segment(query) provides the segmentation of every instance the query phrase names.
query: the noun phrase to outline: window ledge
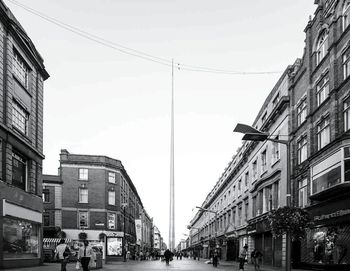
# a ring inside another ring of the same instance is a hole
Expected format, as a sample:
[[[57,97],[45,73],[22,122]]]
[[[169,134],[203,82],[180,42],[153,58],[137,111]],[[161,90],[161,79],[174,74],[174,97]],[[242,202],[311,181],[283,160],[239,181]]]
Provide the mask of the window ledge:
[[[273,168],[279,161],[280,163],[280,159],[279,157],[276,161],[272,162],[271,168]]]

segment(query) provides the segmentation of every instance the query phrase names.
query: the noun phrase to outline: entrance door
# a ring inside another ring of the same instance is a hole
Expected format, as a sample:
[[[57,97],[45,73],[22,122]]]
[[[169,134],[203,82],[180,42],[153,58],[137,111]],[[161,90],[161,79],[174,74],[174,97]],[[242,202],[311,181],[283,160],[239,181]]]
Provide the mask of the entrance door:
[[[272,244],[272,234],[270,233],[265,233],[264,236],[264,246],[263,259],[264,265],[268,265],[272,266],[273,251]]]
[[[227,243],[227,254],[226,252],[227,261],[236,261],[238,259],[239,247],[239,243],[237,239],[233,239],[235,240],[228,240]]]

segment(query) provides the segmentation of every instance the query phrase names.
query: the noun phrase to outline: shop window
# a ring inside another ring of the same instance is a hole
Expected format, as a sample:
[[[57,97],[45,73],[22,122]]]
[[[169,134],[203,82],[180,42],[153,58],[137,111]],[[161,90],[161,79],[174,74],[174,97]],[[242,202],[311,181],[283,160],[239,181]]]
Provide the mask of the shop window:
[[[13,218],[4,217],[3,220],[3,255],[4,259],[18,259],[39,258],[39,231],[40,227],[39,224],[34,223]]]
[[[306,120],[307,112],[307,103],[306,99],[307,98],[303,99],[297,107],[297,126],[299,126]]]
[[[306,236],[303,240],[306,244],[302,246],[301,257],[302,262],[311,263],[315,263],[319,265],[339,265],[350,264],[350,227],[346,225],[334,225],[326,227],[322,227],[306,230]]]
[[[327,98],[329,94],[329,79],[328,75],[326,76],[324,76],[316,86],[316,94],[317,106],[320,106]]]
[[[108,213],[108,228],[111,229],[116,229],[116,215],[113,213]]]
[[[322,149],[325,146],[330,142],[330,134],[329,121],[329,117],[325,118],[317,125],[317,136],[318,150]]]
[[[89,227],[89,223],[88,212],[86,211],[79,211],[78,216],[78,227],[81,228],[87,228]]]
[[[308,199],[307,192],[307,179],[303,179],[298,182],[298,194],[299,204],[298,204],[300,208],[304,208],[307,204],[307,197]]]
[[[112,172],[109,172],[108,175],[108,179],[109,183],[111,183],[115,184],[116,182],[116,173]]]
[[[26,190],[27,186],[27,159],[23,156],[15,152],[13,152],[12,157],[12,185],[13,185],[23,190]]]
[[[80,168],[79,171],[79,180],[88,180],[88,169],[82,168]]]

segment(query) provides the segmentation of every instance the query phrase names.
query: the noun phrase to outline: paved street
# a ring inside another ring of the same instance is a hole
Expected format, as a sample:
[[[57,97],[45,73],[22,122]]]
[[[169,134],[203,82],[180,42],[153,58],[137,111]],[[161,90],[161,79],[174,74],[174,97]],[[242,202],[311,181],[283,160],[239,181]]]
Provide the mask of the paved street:
[[[139,262],[135,261],[131,261],[126,263],[120,262],[104,265],[104,268],[100,271],[107,270],[114,270],[135,271],[140,270],[144,271],[161,270],[189,270],[193,271],[208,270],[238,270],[238,263],[233,263],[223,262],[216,268],[209,264],[204,263],[204,261],[198,261],[186,259],[182,260],[175,260],[171,262],[170,266],[166,266],[165,262],[155,261],[143,261]],[[30,268],[14,269],[10,270],[33,271],[51,271],[60,270],[59,264],[45,264],[45,266]],[[75,270],[75,264],[69,264],[67,270],[67,271],[71,271]],[[274,271],[281,270],[283,269],[262,268],[261,271]],[[247,265],[245,268],[246,271],[250,271],[254,270],[253,265]],[[304,271],[299,269],[298,269],[298,271]],[[6,270],[10,271],[9,269]]]

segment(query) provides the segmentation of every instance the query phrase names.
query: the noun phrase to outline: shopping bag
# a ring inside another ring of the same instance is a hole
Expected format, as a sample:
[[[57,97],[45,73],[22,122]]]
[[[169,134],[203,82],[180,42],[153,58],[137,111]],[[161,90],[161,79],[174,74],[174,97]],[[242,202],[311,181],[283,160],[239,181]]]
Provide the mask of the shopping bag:
[[[80,269],[80,263],[78,260],[76,263],[75,269],[78,270]]]

